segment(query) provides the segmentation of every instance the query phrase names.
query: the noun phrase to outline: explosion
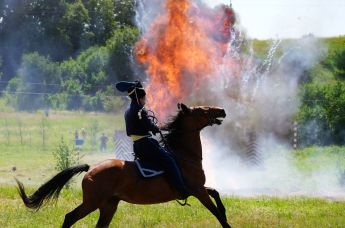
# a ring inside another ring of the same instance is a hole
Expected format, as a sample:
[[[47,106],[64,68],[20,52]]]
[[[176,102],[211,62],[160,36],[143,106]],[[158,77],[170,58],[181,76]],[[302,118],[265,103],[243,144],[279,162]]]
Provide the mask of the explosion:
[[[242,40],[241,25],[235,22],[235,15],[231,6],[221,5],[211,8],[197,0],[138,0],[137,22],[144,33],[135,47],[134,53],[137,61],[145,68],[148,81],[147,88],[150,108],[157,113],[160,120],[164,122],[167,115],[176,109],[176,103],[185,102],[189,105],[211,104],[220,106],[226,110],[228,115],[221,128],[207,128],[202,135],[205,168],[208,184],[228,194],[245,195],[289,195],[293,194],[320,195],[344,195],[343,187],[337,183],[338,168],[316,169],[312,172],[305,173],[300,170],[291,154],[291,125],[299,105],[299,84],[304,74],[323,58],[323,47],[316,38],[308,36],[297,40],[286,42],[279,40],[273,41],[265,59],[259,59],[250,43],[250,39]]]
[[[223,58],[228,48],[229,44],[234,32],[235,15],[231,7],[225,5],[221,5],[212,9],[198,1],[197,5],[189,0],[167,0],[164,5],[165,13],[157,16],[147,31],[137,43],[134,50],[135,56],[137,61],[145,66],[146,72],[149,79],[149,84],[147,88],[149,105],[157,114],[160,119],[164,119],[171,111],[175,110],[175,105],[182,100],[188,98],[194,92],[200,89],[205,79],[210,79],[215,71],[217,66],[223,62]]]

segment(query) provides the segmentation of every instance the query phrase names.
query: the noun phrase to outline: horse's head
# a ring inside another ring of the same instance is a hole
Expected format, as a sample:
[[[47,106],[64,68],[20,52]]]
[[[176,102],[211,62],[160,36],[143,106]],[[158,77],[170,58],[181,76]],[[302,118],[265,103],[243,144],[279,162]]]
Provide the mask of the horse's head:
[[[168,133],[164,133],[164,140],[161,141],[167,145],[176,152],[183,151],[187,151],[183,149],[187,144],[181,144],[181,138],[186,138],[186,134],[182,134],[187,132],[187,138],[191,136],[190,132],[195,134],[207,126],[211,126],[214,124],[220,125],[222,123],[222,119],[226,116],[224,109],[216,107],[208,106],[187,107],[186,105],[182,104],[178,104],[178,111],[177,115],[173,117],[170,121],[160,128]],[[201,149],[201,143],[200,147],[192,143],[199,143],[190,141],[191,145],[195,145],[195,148]],[[197,152],[198,154],[202,152],[201,150]],[[190,153],[191,153],[191,150],[186,150]],[[198,157],[202,157],[199,154]],[[176,148],[179,147],[179,149]]]
[[[225,118],[226,114],[224,109],[218,107],[208,106],[204,106],[188,107],[185,105],[181,103],[181,105],[179,102],[178,107],[181,116],[181,120],[182,124],[186,130],[200,130],[207,126],[211,126],[214,124],[220,125],[222,122],[222,118]]]

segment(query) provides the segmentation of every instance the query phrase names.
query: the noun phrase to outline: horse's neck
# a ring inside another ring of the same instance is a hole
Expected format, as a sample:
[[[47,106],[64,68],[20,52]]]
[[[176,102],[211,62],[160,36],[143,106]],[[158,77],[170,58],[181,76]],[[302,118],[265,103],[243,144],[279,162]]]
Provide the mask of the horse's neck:
[[[178,154],[177,158],[179,162],[183,176],[188,184],[194,186],[204,186],[206,179],[203,168],[202,163],[202,148],[200,136],[200,132],[184,134],[182,134],[179,139],[178,147]]]
[[[187,159],[192,160],[196,162],[200,162],[201,164],[202,158],[202,148],[200,136],[200,132],[199,131],[197,132],[182,134],[181,133],[181,137],[179,141],[180,142],[176,151],[177,154],[181,157]]]

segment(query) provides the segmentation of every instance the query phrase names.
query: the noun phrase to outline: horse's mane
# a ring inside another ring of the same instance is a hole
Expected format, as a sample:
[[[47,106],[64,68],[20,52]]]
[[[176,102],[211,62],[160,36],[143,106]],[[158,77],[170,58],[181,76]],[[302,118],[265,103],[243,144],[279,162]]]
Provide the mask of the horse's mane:
[[[162,132],[163,131],[162,135],[163,137],[160,141],[160,143],[169,148],[174,148],[174,145],[176,145],[178,137],[178,131],[180,131],[180,122],[182,115],[183,114],[181,110],[179,110],[176,115],[170,116],[169,120],[161,128]]]

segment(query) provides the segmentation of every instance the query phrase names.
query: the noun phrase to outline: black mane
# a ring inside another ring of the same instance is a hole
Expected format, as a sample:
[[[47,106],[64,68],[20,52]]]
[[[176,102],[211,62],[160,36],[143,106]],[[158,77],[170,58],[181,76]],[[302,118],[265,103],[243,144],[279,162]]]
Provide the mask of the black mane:
[[[164,124],[162,128],[160,129],[163,131],[162,134],[163,138],[160,141],[160,143],[168,148],[173,148],[175,144],[176,146],[178,135],[177,133],[181,130],[180,123],[183,113],[180,109],[175,116],[170,117],[168,122]]]

